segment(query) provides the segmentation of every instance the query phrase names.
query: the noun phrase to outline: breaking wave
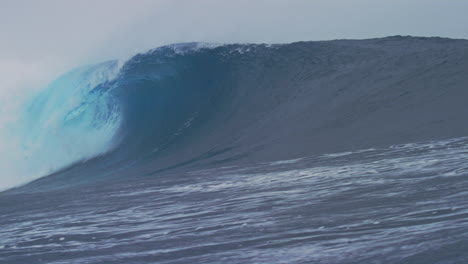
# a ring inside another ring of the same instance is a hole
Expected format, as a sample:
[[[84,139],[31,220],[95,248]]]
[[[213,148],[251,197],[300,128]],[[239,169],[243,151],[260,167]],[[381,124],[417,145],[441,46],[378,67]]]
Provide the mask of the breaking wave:
[[[25,104],[20,121],[8,128],[11,141],[17,147],[10,170],[1,177],[3,187],[9,187],[49,175],[31,184],[35,186],[58,186],[90,180],[154,175],[170,170],[204,168],[216,166],[300,158],[312,154],[342,151],[385,145],[464,136],[468,134],[466,99],[468,91],[461,85],[468,83],[466,75],[468,51],[466,41],[397,37],[360,41],[304,42],[282,45],[214,45],[191,43],[166,46],[135,56],[124,63],[112,61],[76,69],[60,77]]]

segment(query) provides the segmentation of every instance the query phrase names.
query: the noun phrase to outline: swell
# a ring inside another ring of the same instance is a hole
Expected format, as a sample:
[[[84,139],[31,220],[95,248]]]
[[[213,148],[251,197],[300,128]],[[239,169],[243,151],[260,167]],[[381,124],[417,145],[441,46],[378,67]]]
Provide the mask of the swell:
[[[214,47],[203,47],[196,43],[163,47],[132,57],[120,70],[116,78],[99,84],[93,91],[109,92],[118,107],[122,121],[113,139],[115,147],[106,154],[74,165],[33,182],[19,190],[39,190],[102,181],[181,173],[192,170],[223,166],[242,165],[259,162],[297,158],[314,154],[429,140],[437,140],[468,135],[467,108],[468,88],[468,41],[436,38],[396,37],[362,40],[343,40],[320,42],[302,42],[283,45],[226,45]]]

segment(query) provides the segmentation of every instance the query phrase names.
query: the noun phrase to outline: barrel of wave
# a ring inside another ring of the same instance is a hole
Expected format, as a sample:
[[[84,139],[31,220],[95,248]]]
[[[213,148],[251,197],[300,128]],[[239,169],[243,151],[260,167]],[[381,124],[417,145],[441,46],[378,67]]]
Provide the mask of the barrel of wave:
[[[12,110],[8,111],[8,120],[2,122],[2,118],[6,120],[6,112],[0,113],[0,142],[1,146],[0,159],[0,190],[17,186],[46,175],[72,164],[89,159],[107,152],[113,148],[115,135],[121,123],[119,104],[112,96],[112,89],[121,67],[120,63],[116,61],[110,61],[104,63],[78,68],[63,75],[44,88],[26,98]]]

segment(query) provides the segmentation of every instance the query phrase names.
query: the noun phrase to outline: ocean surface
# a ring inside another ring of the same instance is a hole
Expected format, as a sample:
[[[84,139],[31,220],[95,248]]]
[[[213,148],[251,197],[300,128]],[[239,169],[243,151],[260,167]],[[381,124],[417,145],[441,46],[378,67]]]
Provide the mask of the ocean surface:
[[[21,169],[0,173],[0,252],[0,264],[189,263],[468,263],[468,40],[395,36],[381,39],[304,42],[277,45],[247,44],[218,45],[199,43],[176,44],[154,49],[125,61],[110,61],[75,69],[63,75],[25,102],[20,119],[10,129],[12,142],[21,142],[10,163]]]

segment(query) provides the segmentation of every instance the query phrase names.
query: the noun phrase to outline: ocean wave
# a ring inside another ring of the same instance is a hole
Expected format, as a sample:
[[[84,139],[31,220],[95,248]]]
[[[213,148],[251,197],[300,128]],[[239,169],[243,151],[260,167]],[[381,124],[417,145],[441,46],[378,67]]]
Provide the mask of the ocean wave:
[[[102,179],[155,175],[169,171],[282,160],[292,160],[313,154],[338,153],[345,155],[357,149],[373,148],[379,146],[466,136],[468,127],[464,121],[468,112],[464,98],[468,95],[462,84],[468,81],[463,69],[468,69],[468,50],[466,41],[401,37],[392,37],[383,39],[356,41],[306,42],[278,45],[236,44],[229,45],[190,43],[165,46],[135,56],[122,64],[112,61],[77,69],[59,78],[33,98],[25,109],[23,117],[15,129],[22,153],[21,166],[34,173],[14,184],[50,175],[32,184],[36,186],[59,186]]]

